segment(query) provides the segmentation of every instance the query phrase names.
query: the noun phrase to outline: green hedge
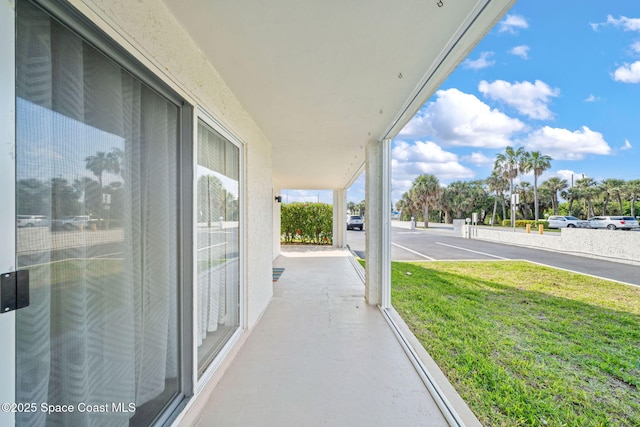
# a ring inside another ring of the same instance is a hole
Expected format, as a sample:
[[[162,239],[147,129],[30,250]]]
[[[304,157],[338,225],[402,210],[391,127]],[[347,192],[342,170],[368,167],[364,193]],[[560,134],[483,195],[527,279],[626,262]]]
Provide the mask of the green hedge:
[[[537,229],[539,225],[543,225],[544,229],[548,229],[548,222],[545,220],[541,220],[537,221],[533,220],[516,220],[515,222],[515,226],[525,228],[527,224],[530,224],[532,229]],[[507,219],[502,221],[502,226],[506,227],[510,227],[511,223],[510,219]]]
[[[331,205],[320,203],[291,203],[281,205],[281,224],[282,242],[287,243],[323,244],[332,245],[333,218],[333,209]]]

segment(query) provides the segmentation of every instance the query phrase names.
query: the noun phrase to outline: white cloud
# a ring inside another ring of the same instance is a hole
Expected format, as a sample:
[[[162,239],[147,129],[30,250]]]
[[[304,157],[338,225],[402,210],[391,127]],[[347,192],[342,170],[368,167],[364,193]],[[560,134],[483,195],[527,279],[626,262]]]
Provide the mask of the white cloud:
[[[476,70],[486,68],[494,65],[496,62],[488,59],[493,56],[495,52],[482,52],[479,58],[475,60],[466,59],[463,63],[464,67]]]
[[[592,94],[591,94],[583,101],[586,102],[595,102],[600,100],[600,98],[595,96]]]
[[[520,57],[524,59],[528,59],[528,53],[530,49],[530,47],[525,45],[518,45],[520,46],[516,46],[510,50],[509,49],[509,53]]]
[[[636,41],[631,45],[631,49],[636,53],[640,53],[640,41]]]
[[[400,197],[402,193],[410,189],[413,181],[418,176],[426,173],[435,175],[442,182],[471,178],[475,176],[473,171],[459,163],[458,155],[444,150],[437,144],[430,141],[410,143],[403,141],[396,141],[392,149],[392,185],[395,197]]]
[[[632,147],[631,142],[630,144],[629,140],[625,140],[625,141],[624,145],[620,148],[621,151],[625,151],[631,149]]]
[[[572,132],[570,130],[545,126],[541,129],[537,130],[529,135],[524,142],[525,147],[529,150],[537,150],[549,155],[555,160],[583,160],[588,154],[607,155],[611,153],[611,148],[604,139],[601,133],[593,131],[586,126],[584,126],[579,130]]]
[[[400,133],[401,136],[410,136],[418,138],[429,136],[435,138],[440,145],[447,146],[464,146],[488,148],[502,148],[512,144],[510,139],[513,134],[524,130],[525,126],[520,120],[512,118],[497,110],[491,108],[473,95],[464,93],[457,89],[453,88],[446,90],[441,90],[436,93],[437,100],[426,105],[407,125]]]
[[[632,64],[626,64],[616,69],[612,76],[615,81],[626,83],[640,83],[640,61],[637,61]]]
[[[516,108],[520,113],[535,119],[550,119],[553,115],[547,105],[551,100],[551,98],[559,95],[559,89],[553,89],[544,82],[537,80],[533,83],[527,81],[521,82],[511,83],[501,80],[497,80],[491,83],[483,80],[479,83],[478,90],[486,97],[503,102],[512,107]]]
[[[472,154],[465,156],[461,156],[461,161],[471,163],[477,165],[475,166],[480,166],[488,164],[493,164],[494,160],[488,157],[481,152],[473,152]]]
[[[630,18],[623,16],[617,19],[612,17],[614,16],[608,15],[606,23],[614,26],[619,27],[626,31],[640,31],[640,18]]]
[[[583,174],[580,174],[575,172],[571,170],[558,170],[558,171],[552,174],[552,176],[557,176],[562,179],[565,179],[570,186],[573,180],[577,179],[576,178],[576,177],[581,178]]]
[[[523,16],[518,15],[514,15],[508,14],[505,19],[500,22],[499,27],[499,32],[508,32],[512,34],[516,34],[518,30],[528,28],[528,24],[526,20]]]
[[[615,27],[621,28],[625,31],[640,31],[640,18],[630,18],[623,16],[617,19],[611,15],[607,15],[607,21],[600,23],[589,23],[594,31],[597,31],[603,26],[611,25]]]

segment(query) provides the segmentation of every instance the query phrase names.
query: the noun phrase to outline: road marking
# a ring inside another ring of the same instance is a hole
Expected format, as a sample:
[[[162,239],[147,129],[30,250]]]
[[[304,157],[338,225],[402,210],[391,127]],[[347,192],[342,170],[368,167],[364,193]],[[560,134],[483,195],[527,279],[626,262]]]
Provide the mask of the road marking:
[[[538,265],[556,269],[571,273],[584,275],[587,276],[598,279],[605,280],[622,284],[636,287],[640,287],[640,285],[605,277],[593,275],[591,274],[565,268],[555,266],[539,262],[523,259],[523,261]]]
[[[460,247],[447,244],[438,242],[436,242],[436,244],[449,247],[474,253],[499,259],[505,260],[509,260],[509,258],[506,258],[486,253]]]
[[[396,246],[402,249],[417,255],[427,259],[430,260],[435,261],[435,259],[420,253],[405,247],[397,244],[396,243],[392,243],[392,245]]]

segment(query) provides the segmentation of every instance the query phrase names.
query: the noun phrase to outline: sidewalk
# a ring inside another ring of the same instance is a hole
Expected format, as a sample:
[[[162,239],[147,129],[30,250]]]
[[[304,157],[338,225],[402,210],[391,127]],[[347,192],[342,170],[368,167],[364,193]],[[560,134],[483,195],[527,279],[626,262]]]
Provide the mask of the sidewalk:
[[[367,305],[364,300],[364,285],[353,264],[348,251],[330,248],[296,247],[285,247],[273,266],[285,269],[278,281],[274,283],[274,297],[263,317],[252,332],[216,387],[194,425],[201,426],[443,426],[448,424],[378,308]]]

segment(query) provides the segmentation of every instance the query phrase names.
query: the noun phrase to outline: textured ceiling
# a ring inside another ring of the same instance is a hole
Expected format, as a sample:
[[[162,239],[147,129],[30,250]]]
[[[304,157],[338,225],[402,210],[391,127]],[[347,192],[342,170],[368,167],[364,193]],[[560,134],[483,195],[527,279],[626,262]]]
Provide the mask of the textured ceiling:
[[[216,0],[164,0],[176,18],[190,34],[273,145],[273,178],[281,188],[318,189],[338,189],[348,187],[362,170],[366,142],[395,136],[456,66],[514,2],[514,0],[408,0],[386,1]]]

